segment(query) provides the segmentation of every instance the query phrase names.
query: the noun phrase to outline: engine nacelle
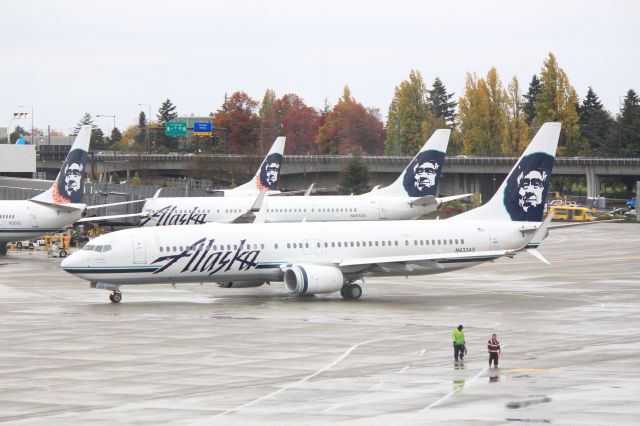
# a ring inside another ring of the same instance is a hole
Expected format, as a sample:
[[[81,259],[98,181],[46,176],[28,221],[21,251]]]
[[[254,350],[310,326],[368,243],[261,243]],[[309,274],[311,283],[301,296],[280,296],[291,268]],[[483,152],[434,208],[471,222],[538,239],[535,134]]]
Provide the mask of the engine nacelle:
[[[305,264],[299,264],[292,266],[285,271],[284,278],[285,286],[288,291],[298,295],[336,292],[342,289],[344,282],[344,278],[342,272],[336,267]]]
[[[266,283],[263,281],[231,281],[227,282],[216,282],[215,284],[220,287],[225,288],[244,288],[257,287],[261,286]]]

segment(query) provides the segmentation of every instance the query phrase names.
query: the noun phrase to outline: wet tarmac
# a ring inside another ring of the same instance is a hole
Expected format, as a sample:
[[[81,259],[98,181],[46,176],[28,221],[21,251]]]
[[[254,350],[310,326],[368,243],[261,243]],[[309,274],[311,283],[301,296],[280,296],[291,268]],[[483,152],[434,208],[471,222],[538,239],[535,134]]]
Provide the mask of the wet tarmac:
[[[368,279],[360,301],[343,301],[338,294],[299,298],[288,294],[282,285],[245,289],[221,289],[212,285],[146,286],[124,288],[123,304],[109,304],[107,291],[90,289],[87,284],[58,269],[59,259],[47,259],[43,253],[12,253],[0,261],[0,423],[23,425],[41,424],[54,425],[165,424],[170,425],[249,424],[450,425],[541,424],[580,425],[639,424],[640,412],[640,241],[640,224],[602,224],[554,231],[539,250],[554,264],[547,266],[526,254],[454,273],[406,279]],[[468,350],[464,363],[454,364],[450,332],[459,323],[464,324]],[[486,343],[492,333],[497,333],[504,352],[499,369],[489,369]]]

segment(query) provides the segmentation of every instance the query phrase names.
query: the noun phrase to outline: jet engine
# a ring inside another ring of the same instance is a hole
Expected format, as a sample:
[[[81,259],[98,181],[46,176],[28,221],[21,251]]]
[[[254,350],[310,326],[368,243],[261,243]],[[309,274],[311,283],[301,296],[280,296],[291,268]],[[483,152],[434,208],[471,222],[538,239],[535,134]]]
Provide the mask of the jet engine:
[[[227,282],[216,282],[215,284],[220,287],[225,288],[242,288],[257,287],[261,286],[266,283],[263,281],[231,281]]]
[[[337,267],[302,264],[298,265],[294,265],[285,271],[284,278],[285,286],[288,291],[298,295],[336,292],[342,289],[344,282],[344,278],[342,272]]]

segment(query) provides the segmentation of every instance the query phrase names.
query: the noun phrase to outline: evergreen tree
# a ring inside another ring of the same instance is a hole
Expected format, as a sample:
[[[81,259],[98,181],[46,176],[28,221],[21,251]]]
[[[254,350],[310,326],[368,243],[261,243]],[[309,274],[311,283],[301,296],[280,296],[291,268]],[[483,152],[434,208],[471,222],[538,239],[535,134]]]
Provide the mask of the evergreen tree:
[[[455,93],[447,93],[446,89],[439,77],[435,77],[432,90],[428,91],[428,103],[434,116],[435,117],[444,119],[445,123],[448,125],[454,125],[456,101],[451,101]]]
[[[603,151],[608,155],[640,156],[640,100],[636,92],[630,88],[625,98],[620,113],[617,117]]]
[[[578,108],[580,131],[581,136],[587,140],[592,150],[596,155],[600,154],[602,147],[607,144],[607,140],[612,120],[610,114],[604,108],[597,95],[589,86],[586,97]]]
[[[87,112],[86,112],[83,117],[79,121],[74,129],[74,135],[77,135],[79,131],[81,126],[86,125],[92,125],[94,129],[95,127],[93,123],[93,118],[91,114]]]
[[[9,143],[11,144],[15,144],[15,143],[19,137],[24,135],[26,134],[26,130],[20,126],[16,126],[13,131],[9,136]]]
[[[133,185],[138,186],[142,184],[142,181],[140,177],[138,172],[136,171],[131,179],[131,185]]]
[[[170,150],[174,150],[177,149],[178,139],[177,137],[167,136],[164,131],[166,127],[166,123],[176,119],[178,115],[176,111],[176,106],[167,98],[161,105],[157,113],[157,117],[163,128],[163,132],[157,132],[153,137],[158,139],[159,144]]]
[[[161,105],[157,115],[158,121],[164,125],[168,122],[173,120],[178,117],[178,113],[176,111],[176,106],[167,98]]]
[[[354,150],[353,155],[347,163],[340,175],[338,183],[338,189],[341,194],[362,194],[370,190],[369,179],[369,172],[366,164],[360,155],[359,150]]]
[[[526,124],[530,126],[535,117],[535,109],[536,98],[540,90],[540,81],[537,76],[534,74],[530,83],[527,94],[523,95],[524,99],[526,100],[523,107],[523,111],[526,117]]]
[[[140,111],[138,118],[138,123],[139,131],[135,137],[135,142],[140,146],[145,146],[146,139],[147,135],[146,134],[148,130],[148,120],[146,115],[144,111]]]
[[[91,114],[87,112],[80,120],[74,129],[74,135],[77,135],[79,131],[81,126],[86,125],[91,125],[92,129],[90,141],[90,149],[96,150],[100,150],[105,149],[105,137],[103,131],[94,124],[93,123],[93,118]]]
[[[113,128],[111,132],[110,138],[110,142],[112,145],[115,144],[119,143],[122,139],[122,134],[119,129],[115,128]]]

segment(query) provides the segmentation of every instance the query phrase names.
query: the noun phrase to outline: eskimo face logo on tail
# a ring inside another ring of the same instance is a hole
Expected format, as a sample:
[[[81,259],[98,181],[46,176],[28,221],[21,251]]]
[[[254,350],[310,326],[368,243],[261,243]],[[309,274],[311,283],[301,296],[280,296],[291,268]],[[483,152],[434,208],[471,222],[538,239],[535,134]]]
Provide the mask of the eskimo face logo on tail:
[[[282,160],[282,155],[278,153],[269,154],[263,163],[262,163],[257,185],[260,190],[277,190],[277,188]]]
[[[542,153],[535,153],[522,158],[517,167],[509,177],[507,183],[504,194],[504,205],[513,221],[528,221],[541,222],[550,181],[554,158],[550,155]]]
[[[74,149],[68,155],[58,176],[54,185],[53,197],[54,201],[59,204],[74,203],[80,203],[82,200],[83,177],[87,156],[87,152],[80,149]]]
[[[436,195],[437,190],[442,171],[442,166],[444,159],[444,152],[433,150],[427,150],[418,154],[406,169],[403,180],[403,185],[408,195],[412,197],[420,197],[430,195]]]

